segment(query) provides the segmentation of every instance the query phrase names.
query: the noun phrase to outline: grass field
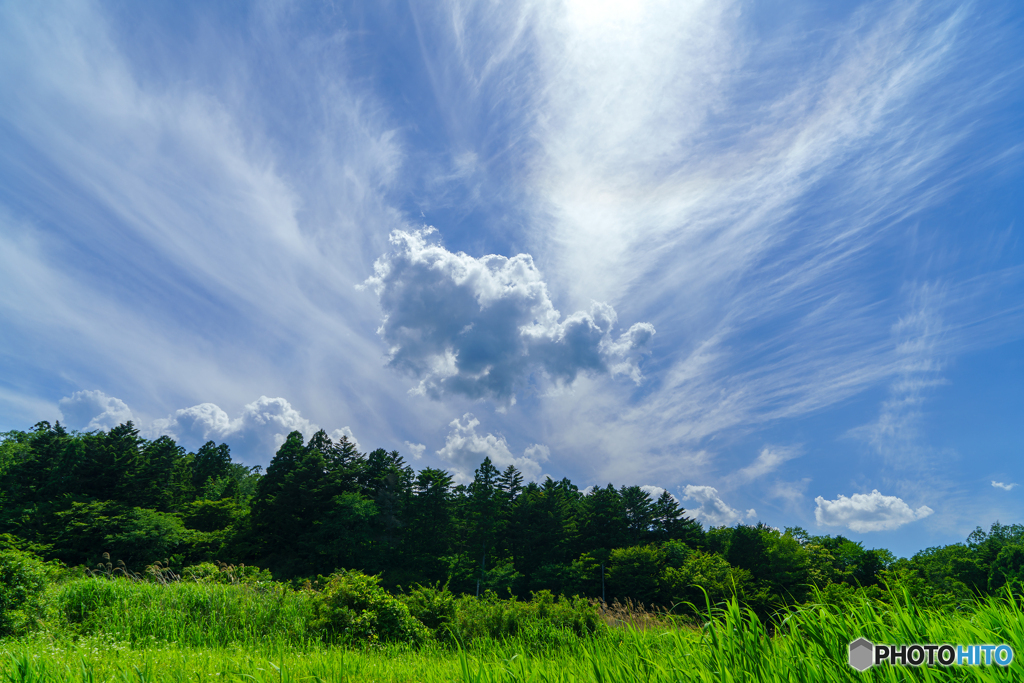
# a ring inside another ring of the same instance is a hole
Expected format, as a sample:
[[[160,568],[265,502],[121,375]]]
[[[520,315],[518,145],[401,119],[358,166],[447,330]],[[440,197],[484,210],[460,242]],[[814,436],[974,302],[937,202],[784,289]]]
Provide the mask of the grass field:
[[[354,648],[328,647],[304,630],[307,606],[302,592],[241,590],[232,586],[181,585],[177,587],[102,580],[82,580],[56,587],[52,615],[45,628],[28,637],[0,642],[0,680],[17,681],[367,681],[593,682],[597,683],[683,681],[751,682],[872,681],[955,681],[1024,680],[1024,663],[1016,661],[1009,667],[895,667],[880,665],[860,674],[846,665],[848,642],[862,636],[877,643],[1008,643],[1018,652],[1024,651],[1024,615],[1012,597],[991,599],[957,612],[920,611],[906,599],[900,606],[862,600],[840,609],[811,605],[790,613],[773,631],[734,603],[721,607],[702,628],[616,626],[582,638],[568,631],[525,630],[500,640],[481,637],[463,647],[431,643],[417,649],[401,644]]]

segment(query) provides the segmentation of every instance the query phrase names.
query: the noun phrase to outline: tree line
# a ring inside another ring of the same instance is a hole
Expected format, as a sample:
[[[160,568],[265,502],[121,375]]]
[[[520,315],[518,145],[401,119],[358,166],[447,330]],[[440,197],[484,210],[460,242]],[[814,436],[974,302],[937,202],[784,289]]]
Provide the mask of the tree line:
[[[104,432],[70,432],[58,423],[39,422],[32,430],[0,433],[0,543],[72,565],[94,565],[105,552],[137,568],[163,558],[182,565],[213,561],[260,566],[284,581],[311,578],[343,568],[378,574],[386,587],[447,583],[457,592],[525,596],[537,591],[635,601],[666,606],[736,595],[760,611],[808,599],[817,587],[817,599],[840,599],[857,592],[881,597],[895,580],[925,602],[945,606],[1024,582],[1024,527],[995,524],[987,533],[979,527],[965,542],[921,551],[911,558],[897,559],[886,549],[869,549],[840,535],[813,535],[800,528],[776,529],[763,524],[703,529],[667,492],[655,499],[638,486],[606,486],[583,492],[568,479],[526,483],[512,465],[501,472],[486,458],[467,485],[455,485],[449,472],[430,467],[415,471],[396,450],[361,453],[345,438],[335,442],[322,430],[306,442],[301,432],[291,432],[265,471],[233,462],[228,445],[208,442],[192,454],[166,436],[148,441],[130,421]]]

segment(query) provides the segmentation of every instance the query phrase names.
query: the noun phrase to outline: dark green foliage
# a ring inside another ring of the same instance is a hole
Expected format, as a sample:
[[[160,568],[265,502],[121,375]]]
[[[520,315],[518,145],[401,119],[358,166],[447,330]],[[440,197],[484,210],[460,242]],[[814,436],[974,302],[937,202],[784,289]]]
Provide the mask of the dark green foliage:
[[[198,450],[191,463],[191,477],[193,486],[196,491],[201,491],[209,480],[223,477],[228,474],[231,464],[230,450],[227,444],[216,445],[214,441],[208,441]]]
[[[575,596],[588,596],[595,597],[601,595],[601,563],[589,554],[585,553],[570,563],[560,563],[543,565],[532,575],[532,583],[537,586],[542,586],[556,594]]]
[[[165,572],[176,575],[189,564],[197,582],[223,576],[214,561],[269,568],[276,577],[301,585],[304,579],[345,568],[375,574],[380,587],[447,582],[454,595],[492,592],[521,600],[545,590],[558,594],[617,598],[666,607],[682,601],[701,602],[706,590],[714,602],[736,594],[761,616],[809,599],[812,588],[838,600],[849,593],[887,596],[895,583],[926,605],[952,605],[1001,590],[1024,591],[1024,526],[994,524],[988,532],[978,528],[964,543],[928,549],[900,561],[884,549],[871,549],[842,536],[814,536],[799,527],[782,532],[764,525],[711,528],[706,534],[667,491],[655,499],[638,486],[592,488],[586,496],[568,479],[526,482],[513,465],[500,471],[486,458],[468,485],[453,486],[450,473],[430,467],[415,473],[398,452],[379,448],[364,456],[345,438],[335,442],[321,430],[306,443],[299,431],[289,435],[265,472],[232,461],[228,445],[209,442],[190,454],[166,436],[147,441],[129,421],[106,432],[70,433],[58,423],[39,422],[32,430],[0,433],[0,549],[29,550],[45,558],[94,566],[105,551],[126,562],[124,572],[142,575],[159,559]]]
[[[534,483],[528,484],[509,506],[506,514],[507,524],[504,541],[516,570],[523,576],[529,589],[551,588],[550,584],[544,583],[542,568],[554,565],[563,565],[571,561],[576,534],[575,508],[578,504],[579,494],[567,480],[558,483],[548,478],[541,487]]]
[[[205,532],[219,531],[241,523],[248,514],[248,510],[230,498],[215,500],[197,500],[182,506],[180,517],[187,528]]]
[[[323,589],[313,597],[313,617],[311,624],[313,628],[323,633],[328,640],[351,643],[400,642],[423,643],[430,635],[428,629],[411,614],[408,606],[379,586],[379,577],[366,575],[356,571],[344,571],[332,575]]]
[[[652,540],[656,513],[654,504],[649,494],[638,486],[620,488],[620,497],[624,508],[626,535],[626,544],[631,545],[639,545]]]
[[[667,567],[661,579],[662,601],[684,612],[690,611],[686,605],[694,605],[696,613],[704,612],[708,604],[715,605],[734,596],[747,602],[757,597],[753,579],[748,571],[732,566],[719,554],[696,551],[687,556],[680,567]]]
[[[93,564],[99,560],[100,554],[106,552],[124,561],[130,568],[141,569],[144,565],[176,553],[186,538],[185,528],[178,516],[149,509],[129,507],[115,501],[93,502],[80,502],[72,501],[65,509],[55,513],[56,526],[61,530],[54,536],[55,554],[68,564]]]
[[[665,563],[665,555],[660,549],[653,545],[634,546],[612,550],[610,554],[607,569],[607,580],[609,591],[609,598],[613,596],[622,600],[629,599],[648,605],[658,602],[659,594],[659,584]]]
[[[685,516],[685,512],[668,492],[664,491],[654,504],[654,517],[651,531],[655,540],[660,541],[679,540],[691,547],[698,547],[702,541],[703,531],[699,523]]]
[[[474,474],[474,479],[468,487],[467,494],[466,508],[469,531],[468,538],[468,548],[471,553],[475,552],[480,556],[484,566],[487,555],[495,545],[496,534],[500,527],[503,499],[498,488],[499,472],[486,457]]]
[[[426,582],[441,582],[449,577],[448,567],[444,561],[454,536],[454,521],[453,498],[451,489],[452,479],[450,474],[442,470],[427,467],[418,473],[414,481],[408,509],[408,528],[405,537],[405,548],[408,566],[415,568]]]
[[[410,614],[428,628],[438,640],[447,640],[453,636],[452,628],[455,621],[457,600],[455,595],[449,589],[447,584],[442,585],[438,583],[434,585],[427,585],[417,584],[404,595],[400,596],[400,600],[408,607]]]
[[[739,525],[733,529],[728,550],[725,556],[730,565],[747,570],[757,579],[765,579],[769,574],[769,562],[767,550],[766,528],[760,525],[754,526]]]
[[[617,490],[609,483],[605,488],[596,488],[583,498],[581,504],[582,522],[579,526],[581,546],[587,551],[601,550],[607,552],[614,548],[625,547],[628,534],[625,506]]]
[[[301,432],[290,433],[257,485],[251,508],[252,548],[249,553],[258,563],[267,565],[277,574],[287,577],[328,573],[340,566],[366,566],[358,558],[364,558],[370,548],[373,521],[378,512],[376,504],[359,491],[345,488],[359,485],[366,463],[351,457],[351,448],[345,449],[347,443],[335,444],[323,431],[319,432],[304,446]]]
[[[1024,547],[1014,544],[1009,544],[1003,546],[992,564],[989,577],[989,590],[993,592],[1004,586],[1008,585],[1015,589],[1019,592],[1024,584]]]

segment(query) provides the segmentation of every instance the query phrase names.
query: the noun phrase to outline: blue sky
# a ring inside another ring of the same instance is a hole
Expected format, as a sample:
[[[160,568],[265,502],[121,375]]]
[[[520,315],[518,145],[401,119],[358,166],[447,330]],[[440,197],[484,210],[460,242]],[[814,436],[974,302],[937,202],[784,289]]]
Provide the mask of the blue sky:
[[[873,2],[826,8],[811,2],[579,2],[186,3],[3,2],[0,13],[0,429],[24,429],[45,418],[92,430],[132,418],[147,436],[170,433],[191,449],[210,438],[231,443],[235,457],[264,466],[291,429],[352,435],[363,449],[399,449],[415,467],[444,466],[464,480],[485,455],[536,478],[568,476],[581,487],[614,483],[667,489],[707,525],[760,521],[847,536],[902,554],[963,539],[975,526],[1022,521],[1024,389],[1024,145],[1024,14],[1017,3]]]

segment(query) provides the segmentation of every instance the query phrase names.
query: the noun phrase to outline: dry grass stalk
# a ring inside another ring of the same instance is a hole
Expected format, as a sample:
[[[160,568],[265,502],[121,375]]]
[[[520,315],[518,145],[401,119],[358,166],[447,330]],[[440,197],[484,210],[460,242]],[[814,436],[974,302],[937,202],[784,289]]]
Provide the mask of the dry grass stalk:
[[[616,599],[609,605],[597,599],[591,599],[591,604],[598,608],[603,620],[609,627],[630,627],[640,630],[672,628],[676,627],[675,620],[671,618],[667,610],[658,606],[646,606],[642,603],[626,598],[623,603]]]

